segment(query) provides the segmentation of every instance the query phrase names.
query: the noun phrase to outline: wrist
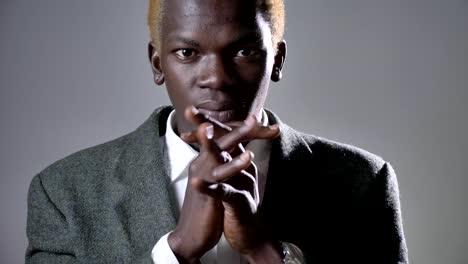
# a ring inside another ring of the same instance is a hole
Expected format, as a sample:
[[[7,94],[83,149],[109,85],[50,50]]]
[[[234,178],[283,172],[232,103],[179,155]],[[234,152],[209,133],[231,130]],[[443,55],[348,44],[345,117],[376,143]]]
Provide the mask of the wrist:
[[[249,253],[244,255],[248,262],[252,264],[262,264],[266,263],[271,264],[283,264],[282,256],[282,252],[281,243],[273,241],[269,240],[271,241],[266,241],[256,248]]]
[[[200,257],[195,254],[185,247],[182,240],[175,232],[171,232],[168,236],[168,242],[169,246],[176,257],[180,264],[196,264],[200,263],[199,259]]]

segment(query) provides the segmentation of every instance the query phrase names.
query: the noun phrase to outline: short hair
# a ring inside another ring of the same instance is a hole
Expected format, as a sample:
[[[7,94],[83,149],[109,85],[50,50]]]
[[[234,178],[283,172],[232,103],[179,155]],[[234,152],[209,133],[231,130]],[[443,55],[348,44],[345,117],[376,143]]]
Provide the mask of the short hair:
[[[272,42],[274,47],[282,40],[284,32],[285,22],[285,13],[284,0],[256,0],[258,9],[263,15],[266,21],[270,24],[270,28],[272,33]],[[147,22],[149,27],[151,39],[156,45],[157,49],[160,50],[160,39],[162,23],[162,20],[164,16],[164,9],[165,0],[149,0],[149,5]]]

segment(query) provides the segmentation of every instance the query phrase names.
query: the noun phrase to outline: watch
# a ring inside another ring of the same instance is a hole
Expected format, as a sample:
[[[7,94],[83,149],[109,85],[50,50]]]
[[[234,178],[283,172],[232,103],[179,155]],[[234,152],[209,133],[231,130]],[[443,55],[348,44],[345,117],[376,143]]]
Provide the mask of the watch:
[[[284,264],[306,264],[305,259],[302,252],[298,247],[291,243],[281,242],[282,250],[282,259]]]

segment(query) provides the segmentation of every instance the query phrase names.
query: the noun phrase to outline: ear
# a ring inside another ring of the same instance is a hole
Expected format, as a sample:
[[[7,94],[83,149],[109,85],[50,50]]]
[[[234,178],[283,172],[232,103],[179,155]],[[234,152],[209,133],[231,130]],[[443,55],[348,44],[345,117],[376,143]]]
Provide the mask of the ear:
[[[281,40],[277,45],[276,55],[275,55],[272,73],[271,76],[271,80],[275,82],[277,82],[281,80],[282,76],[282,70],[286,56],[286,51],[287,49],[285,40]]]
[[[152,41],[150,41],[148,45],[148,54],[150,63],[154,77],[154,81],[156,85],[162,85],[165,81],[163,72],[162,71],[161,66],[160,55],[158,51],[157,52],[156,44]]]

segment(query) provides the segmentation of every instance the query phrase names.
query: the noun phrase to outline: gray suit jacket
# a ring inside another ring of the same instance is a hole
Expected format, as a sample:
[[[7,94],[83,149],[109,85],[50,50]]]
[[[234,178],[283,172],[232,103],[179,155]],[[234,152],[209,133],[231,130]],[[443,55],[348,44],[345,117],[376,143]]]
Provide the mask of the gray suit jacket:
[[[159,238],[173,229],[177,221],[177,213],[169,189],[163,136],[167,117],[172,108],[163,107],[158,109],[134,132],[106,143],[80,151],[53,164],[34,177],[29,190],[27,232],[29,244],[26,254],[26,263],[152,263],[150,253]],[[309,263],[407,263],[406,246],[402,226],[397,181],[391,166],[379,157],[354,147],[297,132],[283,123],[272,113],[268,112],[270,121],[281,124],[282,136],[273,141],[266,191],[260,210],[261,215],[274,238],[296,244],[303,250]]]

